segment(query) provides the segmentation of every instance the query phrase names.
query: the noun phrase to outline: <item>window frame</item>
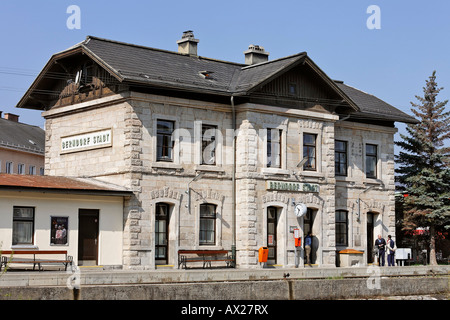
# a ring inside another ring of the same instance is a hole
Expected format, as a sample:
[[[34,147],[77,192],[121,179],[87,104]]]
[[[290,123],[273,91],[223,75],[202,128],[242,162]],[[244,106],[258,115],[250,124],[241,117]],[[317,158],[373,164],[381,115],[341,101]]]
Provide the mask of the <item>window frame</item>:
[[[303,132],[303,137],[302,141],[303,145],[303,158],[307,157],[308,161],[303,165],[303,170],[306,171],[317,172],[317,146],[318,134],[306,132]],[[314,144],[309,143],[305,142],[305,137],[306,135],[315,137],[314,138]],[[309,148],[314,148],[314,157],[310,157],[309,154]],[[307,164],[311,162],[310,159],[314,159],[314,166],[312,166],[308,167]]]
[[[35,227],[35,207],[18,206],[14,206],[13,209],[13,214],[12,233],[12,245],[14,246],[19,245],[17,246],[24,245],[34,245],[34,241]],[[31,242],[19,242],[15,241],[15,235],[17,231],[17,229],[15,233],[15,224],[19,222],[31,222],[32,227],[31,230],[30,239],[31,237]],[[20,209],[32,209],[32,217],[15,217],[15,212]]]
[[[35,175],[37,174],[36,170],[36,166],[30,165],[29,166],[29,175]]]
[[[16,168],[18,168],[17,173],[21,175],[25,175],[25,164],[21,163],[18,163],[18,167]]]
[[[347,177],[348,175],[348,141],[335,139],[335,174],[336,176]],[[345,151],[337,150],[337,143],[343,143],[345,147]],[[340,162],[341,158],[340,156],[343,154],[345,155],[345,163]],[[344,169],[344,173],[341,173],[342,165]]]
[[[283,129],[275,128],[266,128],[267,132],[266,133],[266,167],[269,168],[273,168],[280,169],[284,166],[282,164],[283,162],[282,156],[283,136]],[[278,164],[273,165],[272,157],[273,153],[272,143],[278,145]],[[272,131],[278,130],[278,141],[273,141],[272,138]],[[270,158],[270,163],[269,161]]]
[[[216,238],[217,232],[217,222],[216,224],[217,216],[217,211],[218,205],[211,203],[204,203],[200,204],[199,221],[199,246],[215,246],[217,242]],[[206,216],[201,214],[205,211],[201,210],[205,207],[213,207],[214,214]],[[203,226],[202,221],[213,221],[213,228],[211,229]],[[208,232],[212,232],[212,240],[208,242]]]
[[[207,165],[216,166],[217,164],[217,150],[218,144],[217,137],[218,127],[219,126],[210,124],[202,123],[201,126],[201,153],[200,158],[201,156],[200,163],[202,165]],[[205,161],[204,153],[206,148],[212,143],[213,140],[214,142],[214,149],[210,152],[214,152],[213,162],[209,163]],[[209,140],[205,140],[205,133],[206,131],[214,129],[214,135],[210,137],[212,138]]]
[[[378,145],[374,144],[366,143],[365,146],[365,172],[366,178],[370,178],[375,179],[378,177]],[[369,175],[368,169],[369,171],[369,160],[372,160],[373,162],[374,175],[370,174]],[[375,153],[369,153],[368,151],[368,146],[375,147]]]
[[[175,121],[171,120],[161,119],[157,118],[156,121],[156,162],[174,162],[175,140],[174,141],[173,136],[175,129]],[[171,133],[165,132],[163,130],[159,130],[158,126],[160,122],[172,123],[172,128]],[[170,146],[165,146],[165,140],[170,137]],[[164,148],[168,151],[168,155],[164,157]],[[162,138],[162,145],[160,145],[160,135]],[[160,151],[161,148],[161,153]]]
[[[11,161],[6,161],[5,166],[5,173],[9,174],[13,174],[14,170],[13,172],[13,162]]]
[[[348,213],[350,213],[346,210],[336,210],[335,213],[335,242],[336,246],[348,246],[349,242],[349,222]],[[341,232],[340,228],[337,226],[344,226],[344,232]],[[343,242],[338,241],[338,238],[339,240],[343,234],[344,238]],[[340,214],[344,214],[345,218],[346,219],[342,219]]]

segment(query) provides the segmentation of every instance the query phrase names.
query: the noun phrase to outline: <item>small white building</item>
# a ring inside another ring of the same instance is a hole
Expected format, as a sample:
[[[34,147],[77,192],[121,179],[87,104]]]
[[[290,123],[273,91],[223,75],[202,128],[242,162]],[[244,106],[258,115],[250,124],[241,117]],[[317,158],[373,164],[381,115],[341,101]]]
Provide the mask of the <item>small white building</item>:
[[[124,188],[95,181],[91,179],[39,176],[31,176],[0,174],[0,250],[65,250],[73,257],[73,261],[78,265],[122,266],[123,226],[123,209],[124,197],[129,197],[131,193]]]

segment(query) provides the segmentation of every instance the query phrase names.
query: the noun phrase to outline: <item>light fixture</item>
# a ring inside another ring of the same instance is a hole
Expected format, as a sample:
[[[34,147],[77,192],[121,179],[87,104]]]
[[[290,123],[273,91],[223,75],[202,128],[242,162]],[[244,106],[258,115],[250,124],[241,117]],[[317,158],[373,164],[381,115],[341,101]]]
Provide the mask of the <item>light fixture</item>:
[[[308,160],[308,157],[304,157],[297,165],[297,168],[302,168]],[[294,171],[293,170],[293,175],[295,175],[298,173]]]
[[[188,183],[188,187],[186,191],[185,192],[187,195],[188,199],[188,203],[186,206],[187,210],[188,208],[188,212],[190,215],[191,199],[191,191],[190,184],[199,180],[204,176],[205,172],[200,172]]]

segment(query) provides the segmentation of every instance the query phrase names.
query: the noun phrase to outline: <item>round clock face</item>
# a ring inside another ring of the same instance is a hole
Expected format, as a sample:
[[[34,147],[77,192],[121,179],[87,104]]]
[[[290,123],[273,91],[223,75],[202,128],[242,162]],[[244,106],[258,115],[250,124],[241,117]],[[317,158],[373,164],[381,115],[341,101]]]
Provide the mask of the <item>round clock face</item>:
[[[301,217],[306,214],[307,210],[307,208],[305,204],[301,203],[297,204],[296,203],[295,210],[295,214],[297,217]]]

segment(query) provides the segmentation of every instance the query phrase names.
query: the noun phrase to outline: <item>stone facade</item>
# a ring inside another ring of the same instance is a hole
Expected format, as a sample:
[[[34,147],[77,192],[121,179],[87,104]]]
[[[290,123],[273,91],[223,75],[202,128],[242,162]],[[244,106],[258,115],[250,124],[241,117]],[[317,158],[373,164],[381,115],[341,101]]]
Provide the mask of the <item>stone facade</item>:
[[[278,108],[248,103],[237,106],[237,132],[233,131],[230,105],[131,92],[78,104],[52,109],[43,113],[46,120],[46,174],[51,175],[92,177],[132,189],[135,195],[124,203],[123,267],[134,269],[153,269],[159,263],[155,257],[156,206],[161,203],[167,204],[169,209],[167,244],[168,252],[166,264],[177,267],[177,250],[182,249],[214,248],[230,250],[232,245],[233,185],[233,134],[236,134],[236,232],[237,268],[259,268],[258,249],[268,245],[267,209],[273,206],[277,211],[276,258],[272,263],[285,267],[295,267],[295,249],[292,228],[298,228],[304,240],[304,218],[295,217],[293,203],[303,203],[313,211],[312,231],[315,236],[315,263],[324,267],[335,266],[339,249],[350,248],[364,251],[366,261],[368,252],[366,212],[376,212],[375,233],[395,235],[394,208],[394,188],[393,137],[396,129],[381,126],[339,121],[337,116],[327,113]],[[105,147],[61,154],[61,138],[105,129],[112,130],[112,144]],[[172,120],[175,126],[173,162],[159,162],[156,158],[156,119]],[[201,142],[199,138],[202,123],[216,126],[220,134],[216,142],[216,165],[202,165]],[[216,207],[214,243],[206,246],[199,243],[200,221],[200,206],[207,203]],[[296,166],[303,157],[303,133],[316,134],[316,171],[306,171]],[[267,167],[267,142],[266,129],[281,129],[280,158],[280,168]],[[336,177],[335,172],[335,139],[348,141],[348,177]],[[368,143],[379,146],[379,156],[377,160],[377,179],[366,179],[364,171],[364,146]],[[348,211],[348,244],[343,246],[336,245],[335,218],[336,209]],[[267,187],[267,180],[318,185],[318,192],[307,192],[272,190]],[[299,249],[299,265],[304,266],[303,250]],[[200,180],[192,181],[200,171],[203,175]]]

